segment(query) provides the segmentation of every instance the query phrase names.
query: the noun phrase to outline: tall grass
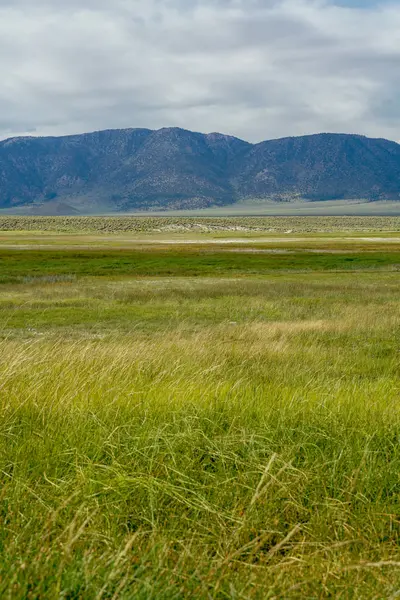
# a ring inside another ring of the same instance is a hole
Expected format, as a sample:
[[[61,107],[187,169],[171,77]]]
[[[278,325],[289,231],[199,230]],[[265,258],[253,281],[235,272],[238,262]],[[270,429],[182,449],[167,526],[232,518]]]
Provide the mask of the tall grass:
[[[351,266],[338,273],[334,255],[265,256],[261,258],[209,250],[205,253],[182,248],[170,252],[151,247],[134,255],[123,249],[81,255],[69,251],[3,252],[0,315],[0,599],[132,599],[397,598],[400,591],[400,374],[399,370],[400,302],[396,249],[382,251],[380,270],[375,256],[349,255]],[[142,275],[133,278],[133,261]],[[232,263],[240,273],[232,277]]]
[[[0,596],[6,598],[311,598],[318,597],[371,598],[395,597],[400,585],[399,515],[400,425],[398,362],[391,353],[376,361],[372,351],[366,347],[367,335],[383,340],[383,332],[400,324],[394,315],[382,314],[363,324],[351,317],[334,322],[309,320],[304,322],[220,324],[189,332],[177,329],[163,332],[124,334],[93,342],[59,335],[38,339],[4,339],[0,344],[0,383],[1,403],[0,469],[1,473]],[[341,336],[346,355],[328,341]]]

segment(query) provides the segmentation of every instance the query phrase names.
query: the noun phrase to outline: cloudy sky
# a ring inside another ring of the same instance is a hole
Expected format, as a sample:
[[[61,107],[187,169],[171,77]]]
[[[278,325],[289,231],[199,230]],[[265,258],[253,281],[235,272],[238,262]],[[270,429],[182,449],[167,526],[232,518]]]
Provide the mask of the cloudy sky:
[[[58,135],[110,128],[178,126],[204,132],[219,131],[235,135],[251,141],[323,131],[358,133],[400,141],[400,0],[39,0],[0,0],[0,138],[18,135]]]

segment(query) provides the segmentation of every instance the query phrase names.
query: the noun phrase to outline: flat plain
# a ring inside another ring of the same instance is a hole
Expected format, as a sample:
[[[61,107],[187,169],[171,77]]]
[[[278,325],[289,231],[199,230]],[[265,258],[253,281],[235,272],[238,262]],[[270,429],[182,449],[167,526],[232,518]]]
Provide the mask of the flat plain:
[[[142,218],[0,217],[0,517],[0,597],[8,599],[257,598],[397,598],[400,593],[400,343],[400,217]]]

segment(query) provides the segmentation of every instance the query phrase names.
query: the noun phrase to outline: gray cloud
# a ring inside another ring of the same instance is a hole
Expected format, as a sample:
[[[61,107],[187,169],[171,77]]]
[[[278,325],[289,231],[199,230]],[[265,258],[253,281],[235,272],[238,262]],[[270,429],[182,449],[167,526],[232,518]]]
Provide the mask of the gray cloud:
[[[201,131],[223,131],[254,141],[268,138],[322,131],[354,132],[400,140],[400,8],[397,3],[360,0],[159,0],[56,0],[0,0],[0,137],[29,133],[53,135],[117,127],[144,127],[155,128],[174,125]]]

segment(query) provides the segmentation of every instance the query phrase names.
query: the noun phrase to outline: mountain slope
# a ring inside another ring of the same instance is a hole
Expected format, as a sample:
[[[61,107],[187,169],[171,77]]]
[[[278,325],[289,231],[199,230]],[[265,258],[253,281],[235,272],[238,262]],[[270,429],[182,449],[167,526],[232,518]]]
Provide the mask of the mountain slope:
[[[299,195],[303,197],[316,200],[349,198],[388,199],[400,199],[400,145],[383,139],[372,139],[361,136],[340,134],[319,134],[308,136],[267,141],[254,146],[246,156],[245,160],[236,164],[236,188],[239,194],[245,197],[290,196]]]
[[[7,208],[58,203],[85,212],[105,207],[109,210],[122,210],[156,208],[194,208],[228,204],[247,198],[268,198],[279,200],[302,197],[317,200],[343,198],[400,199],[400,145],[384,140],[344,134],[322,134],[268,141],[253,145],[233,137],[215,133],[206,135],[175,128],[167,128],[156,131],[145,129],[112,130],[57,138],[14,138],[0,142],[0,208]]]

